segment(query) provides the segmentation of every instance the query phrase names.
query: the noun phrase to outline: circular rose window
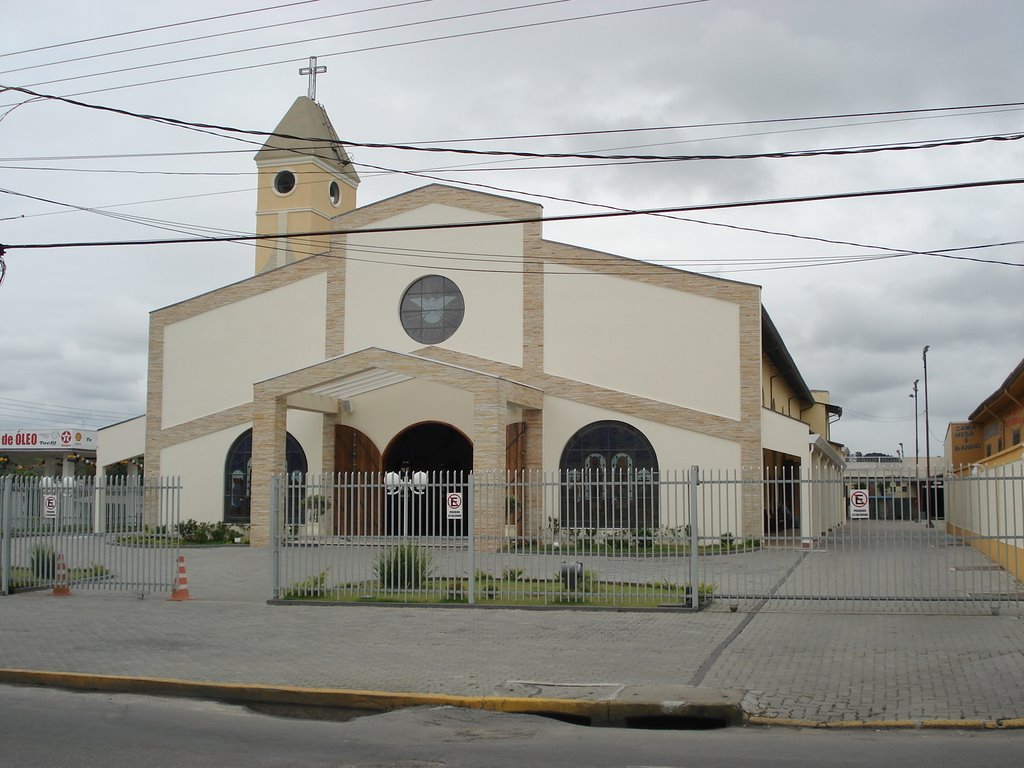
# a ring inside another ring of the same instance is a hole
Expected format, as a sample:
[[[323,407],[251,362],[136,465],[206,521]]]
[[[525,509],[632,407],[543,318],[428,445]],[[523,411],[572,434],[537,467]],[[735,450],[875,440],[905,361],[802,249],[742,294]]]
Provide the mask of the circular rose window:
[[[421,278],[412,283],[403,295],[400,305],[400,316],[402,325],[407,334],[416,341],[425,344],[434,344],[442,342],[452,336],[462,323],[465,312],[465,304],[463,295],[455,283],[446,277],[438,275],[430,275]]]
[[[282,170],[277,173],[274,179],[274,190],[281,195],[286,195],[292,192],[296,185],[296,179],[294,173],[288,170]]]

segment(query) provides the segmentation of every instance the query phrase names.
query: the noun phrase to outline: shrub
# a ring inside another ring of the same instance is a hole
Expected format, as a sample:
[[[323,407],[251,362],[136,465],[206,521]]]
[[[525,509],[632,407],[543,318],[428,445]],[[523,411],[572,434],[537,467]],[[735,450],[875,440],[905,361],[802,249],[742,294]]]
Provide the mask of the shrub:
[[[178,524],[176,528],[177,534],[183,544],[216,544],[233,543],[239,532],[233,527],[223,522],[210,523],[206,522],[199,522],[193,519],[189,519]]]
[[[525,581],[525,573],[523,569],[517,568],[506,568],[503,572],[502,579],[505,581]]]
[[[285,592],[283,599],[290,600],[308,597],[317,597],[326,593],[326,580],[327,572],[322,570],[319,574],[307,577],[304,581],[295,583]]]
[[[52,548],[48,545],[42,544],[37,544],[32,547],[30,557],[30,570],[35,579],[43,581],[52,581],[56,575],[56,554]]]
[[[418,546],[405,544],[390,547],[379,554],[373,569],[380,586],[386,589],[415,589],[421,587],[432,573],[432,555]]]

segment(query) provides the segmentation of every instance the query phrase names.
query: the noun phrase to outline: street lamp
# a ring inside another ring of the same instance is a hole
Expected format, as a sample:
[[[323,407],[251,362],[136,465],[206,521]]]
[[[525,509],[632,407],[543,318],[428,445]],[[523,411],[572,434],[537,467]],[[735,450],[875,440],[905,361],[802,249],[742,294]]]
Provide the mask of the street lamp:
[[[913,386],[913,394],[907,395],[914,400],[915,416],[915,471],[919,473],[919,437],[918,414],[919,410],[918,405],[918,384],[921,379],[915,379]]]
[[[924,408],[926,441],[925,439],[926,459],[926,513],[927,527],[933,527],[931,504],[931,497],[932,493],[931,489],[929,435],[929,412],[928,389],[927,358],[928,344],[923,349],[922,355],[924,375],[924,395],[925,399]]]
[[[409,502],[410,495],[421,496],[425,491],[428,484],[428,474],[422,471],[410,472],[409,463],[405,462],[399,472],[391,471],[387,472],[384,478],[385,490],[388,495],[393,497],[401,492],[401,537],[406,537],[408,532]]]

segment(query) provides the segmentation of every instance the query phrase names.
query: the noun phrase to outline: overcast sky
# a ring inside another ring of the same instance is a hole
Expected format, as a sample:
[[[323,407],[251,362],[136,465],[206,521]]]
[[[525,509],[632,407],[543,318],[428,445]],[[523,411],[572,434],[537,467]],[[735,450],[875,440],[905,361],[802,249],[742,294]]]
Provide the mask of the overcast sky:
[[[393,0],[225,0],[171,3],[34,1],[5,8],[0,57],[0,83],[127,110],[248,129],[272,130],[307,83],[297,70],[311,54],[329,69],[317,80],[317,96],[342,138],[355,142],[413,143],[518,150],[669,155],[750,154],[1014,135],[1024,124],[1024,67],[1020,66],[1024,4],[1016,0],[715,0],[685,4],[635,0],[434,0],[400,3]],[[1003,186],[682,214],[706,222],[854,243],[845,245],[649,216],[545,224],[547,238],[761,285],[764,302],[810,388],[826,389],[845,412],[831,435],[854,451],[914,454],[913,380],[922,377],[922,348],[927,345],[932,454],[938,455],[948,421],[964,419],[1020,362],[1024,268],[924,255],[862,260],[891,250],[932,251],[1024,240],[1024,186]],[[0,297],[0,428],[105,425],[144,412],[149,311],[252,275],[251,244],[8,250]],[[255,228],[254,144],[48,101],[33,101],[10,92],[0,96],[0,244],[142,239],[188,233],[250,232]],[[846,156],[618,164],[485,158],[354,148],[363,205],[427,183],[410,170],[457,183],[489,184],[543,204],[547,215],[598,210],[529,196],[544,195],[632,210],[1024,178],[1024,142],[1011,140]],[[952,251],[951,255],[1023,264],[1024,245]],[[697,125],[708,127],[485,142],[486,137]],[[900,111],[900,114],[797,121],[783,119]],[[1004,107],[905,113],[918,110],[993,104]],[[187,21],[283,6],[201,23]],[[920,438],[925,453],[922,380]]]

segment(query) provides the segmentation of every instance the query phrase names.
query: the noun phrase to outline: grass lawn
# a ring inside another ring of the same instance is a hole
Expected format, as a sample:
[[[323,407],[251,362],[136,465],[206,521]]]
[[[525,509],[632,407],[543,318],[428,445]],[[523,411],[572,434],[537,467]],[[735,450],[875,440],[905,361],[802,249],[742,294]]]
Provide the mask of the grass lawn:
[[[628,606],[632,607],[689,606],[689,586],[664,583],[652,584],[600,581],[585,573],[583,578],[572,588],[559,579],[500,579],[495,577],[479,576],[474,580],[474,603],[480,605],[523,606]],[[386,587],[377,580],[333,585],[326,585],[325,573],[294,585],[284,593],[283,599],[316,602],[450,604],[468,603],[469,578],[425,578],[417,585]],[[707,603],[713,596],[713,586],[701,584],[699,590],[700,603]]]

